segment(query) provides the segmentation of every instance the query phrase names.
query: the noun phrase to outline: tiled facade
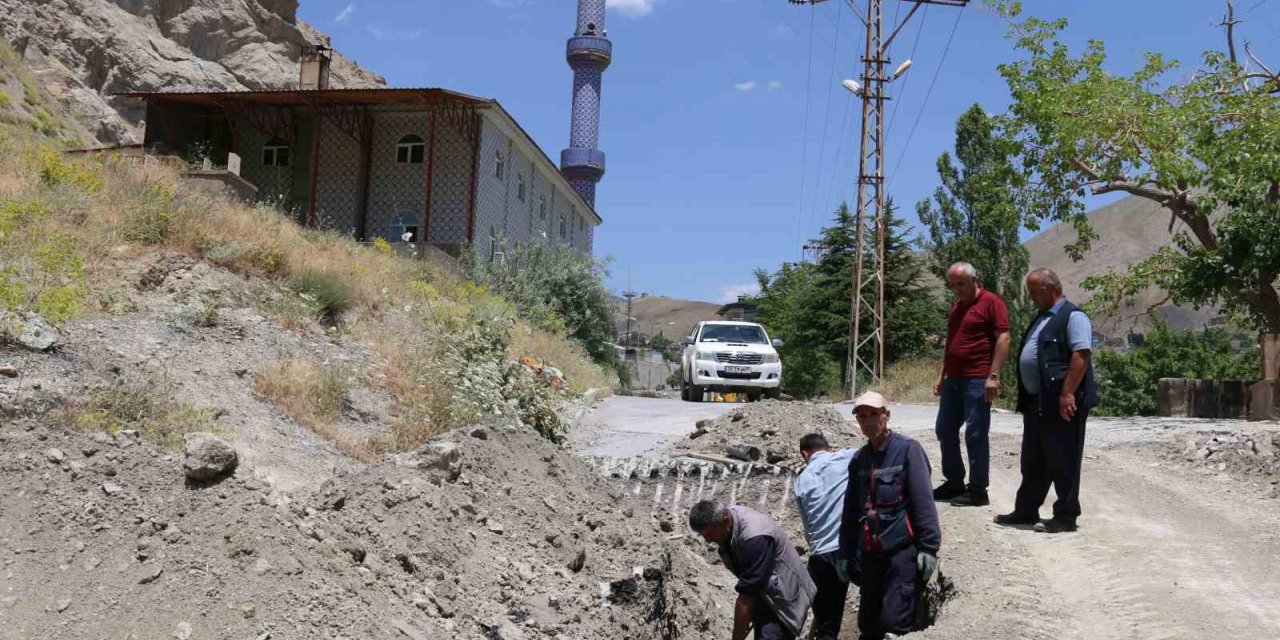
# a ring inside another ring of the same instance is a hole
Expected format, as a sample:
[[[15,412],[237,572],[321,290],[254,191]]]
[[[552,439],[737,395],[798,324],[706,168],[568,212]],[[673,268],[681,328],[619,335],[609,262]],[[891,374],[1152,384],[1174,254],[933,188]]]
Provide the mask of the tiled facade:
[[[313,112],[303,107],[293,110],[291,145],[247,122],[236,125],[242,177],[259,187],[258,199],[281,203],[284,209],[294,212],[300,222],[314,221],[317,225],[368,240],[379,238],[398,243],[406,231],[414,233],[412,241],[421,242],[425,223],[427,227],[426,242],[451,250],[470,244],[485,259],[497,250],[540,241],[570,245],[582,253],[591,253],[593,232],[598,220],[556,168],[499,107],[452,114],[404,105],[368,109],[368,137],[364,141],[348,120],[344,129],[336,115],[320,118],[318,168],[315,178],[315,203],[312,209]],[[271,164],[276,155],[265,148],[280,144],[288,147],[287,165]],[[166,134],[158,118],[147,120],[161,126],[147,132],[151,142]],[[367,200],[362,203],[365,151],[368,147]],[[415,154],[397,154],[401,143],[420,145]],[[427,179],[428,166],[432,168],[432,180]],[[179,149],[184,141],[174,140]]]

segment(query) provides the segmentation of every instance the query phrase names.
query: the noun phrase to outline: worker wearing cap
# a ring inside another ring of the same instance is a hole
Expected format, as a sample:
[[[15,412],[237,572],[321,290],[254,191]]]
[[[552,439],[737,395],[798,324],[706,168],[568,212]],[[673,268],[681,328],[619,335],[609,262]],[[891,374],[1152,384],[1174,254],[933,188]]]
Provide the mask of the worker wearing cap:
[[[868,391],[855,399],[855,416],[869,443],[857,452],[851,461],[840,534],[840,550],[854,565],[843,571],[859,584],[861,593],[858,621],[861,639],[871,640],[902,635],[912,630],[921,592],[936,568],[941,539],[939,520],[932,493],[930,464],[923,448],[916,440],[889,430],[890,413],[883,395]]]

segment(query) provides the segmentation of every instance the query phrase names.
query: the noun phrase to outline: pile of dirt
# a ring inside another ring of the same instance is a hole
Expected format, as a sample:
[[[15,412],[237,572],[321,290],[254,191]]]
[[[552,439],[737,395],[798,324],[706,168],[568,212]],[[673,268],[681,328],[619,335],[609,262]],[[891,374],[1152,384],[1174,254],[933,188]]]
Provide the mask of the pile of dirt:
[[[1169,445],[1170,456],[1178,458],[1204,473],[1219,473],[1259,481],[1270,485],[1267,495],[1280,499],[1280,431],[1202,431],[1181,435],[1174,444]]]
[[[343,470],[317,488],[277,495],[242,466],[233,477],[209,486],[193,486],[184,480],[183,455],[142,443],[135,433],[68,433],[25,418],[0,429],[0,570],[6,578],[0,594],[0,616],[7,637],[40,638],[429,638],[498,639],[560,637],[692,638],[727,634],[727,617],[715,603],[728,597],[716,571],[683,544],[669,542],[645,505],[598,477],[580,460],[527,429],[498,425],[450,433],[395,461]]]
[[[759,452],[759,461],[797,470],[804,466],[798,447],[800,438],[811,433],[820,433],[826,436],[831,445],[838,448],[855,447],[861,445],[861,436],[855,424],[845,420],[830,406],[800,402],[763,401],[748,404],[717,418],[700,422],[696,431],[673,447],[676,452],[697,452],[726,457],[731,445],[745,444]]]

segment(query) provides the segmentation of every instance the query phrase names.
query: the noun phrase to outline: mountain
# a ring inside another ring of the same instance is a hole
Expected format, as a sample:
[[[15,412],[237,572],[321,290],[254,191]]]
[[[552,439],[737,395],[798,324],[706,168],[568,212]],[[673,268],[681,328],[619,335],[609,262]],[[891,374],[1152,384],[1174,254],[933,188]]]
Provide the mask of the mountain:
[[[125,144],[140,142],[144,109],[139,101],[110,97],[118,92],[190,89],[208,91],[285,89],[297,86],[301,47],[310,44],[328,45],[328,37],[297,18],[298,0],[4,0],[0,0],[0,34],[12,44],[40,84],[78,117],[82,143]],[[331,64],[331,87],[385,87],[385,79],[335,52]]]
[[[1056,225],[1026,242],[1032,267],[1047,267],[1054,270],[1062,279],[1066,296],[1076,302],[1087,302],[1092,296],[1080,286],[1085,278],[1105,274],[1110,270],[1123,271],[1171,242],[1170,214],[1158,204],[1146,199],[1130,196],[1090,212],[1087,216],[1099,236],[1081,262],[1072,261],[1062,248],[1076,240],[1078,236],[1073,226],[1066,224]],[[1164,300],[1165,294],[1157,289],[1146,289],[1138,296],[1135,302],[1114,314],[1100,315],[1094,318],[1095,330],[1111,338],[1123,338],[1129,331],[1144,332],[1153,325],[1145,310]],[[1197,329],[1212,323],[1219,314],[1212,308],[1196,309],[1187,305],[1165,305],[1156,311],[1175,330]],[[1172,229],[1175,234],[1183,226],[1179,224]]]
[[[721,305],[707,302],[684,300],[653,295],[646,295],[634,299],[632,306],[632,316],[638,320],[632,323],[632,330],[647,335],[660,333],[665,337],[672,340],[678,340],[690,334],[697,321],[717,319],[716,312]],[[620,303],[620,315],[619,332],[626,331],[626,303],[623,299]]]

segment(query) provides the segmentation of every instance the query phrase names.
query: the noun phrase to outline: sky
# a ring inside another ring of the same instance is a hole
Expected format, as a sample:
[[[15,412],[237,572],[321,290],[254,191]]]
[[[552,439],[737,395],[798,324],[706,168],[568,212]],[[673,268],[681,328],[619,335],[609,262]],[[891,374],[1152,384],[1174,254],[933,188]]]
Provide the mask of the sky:
[[[596,207],[604,221],[595,236],[596,256],[609,259],[609,288],[721,303],[754,290],[756,268],[775,270],[784,262],[800,260],[803,244],[829,222],[835,207],[855,194],[861,105],[838,82],[860,75],[864,29],[846,0],[800,6],[781,0],[610,0],[606,26],[615,56],[603,79],[600,145],[607,155],[607,174],[599,186]],[[333,47],[398,87],[440,87],[499,100],[553,159],[568,142],[572,73],[564,60],[565,42],[574,29],[577,0],[302,0],[299,17],[332,36]],[[910,57],[913,67],[890,87],[887,140],[888,193],[913,224],[915,204],[937,188],[936,158],[953,147],[955,119],[975,101],[992,113],[1006,109],[1009,94],[996,66],[1018,59],[1002,22],[976,0],[965,10],[935,5],[920,10],[892,44],[892,68]],[[1223,0],[1024,0],[1028,14],[1069,19],[1066,41],[1077,48],[1092,38],[1107,42],[1111,71],[1131,72],[1145,51],[1156,51],[1182,61],[1188,73],[1204,50],[1223,47]],[[1280,66],[1280,0],[1237,0],[1242,40],[1250,40],[1262,58]],[[886,25],[906,15],[910,2],[886,0]],[[852,0],[861,12],[866,0]]]

